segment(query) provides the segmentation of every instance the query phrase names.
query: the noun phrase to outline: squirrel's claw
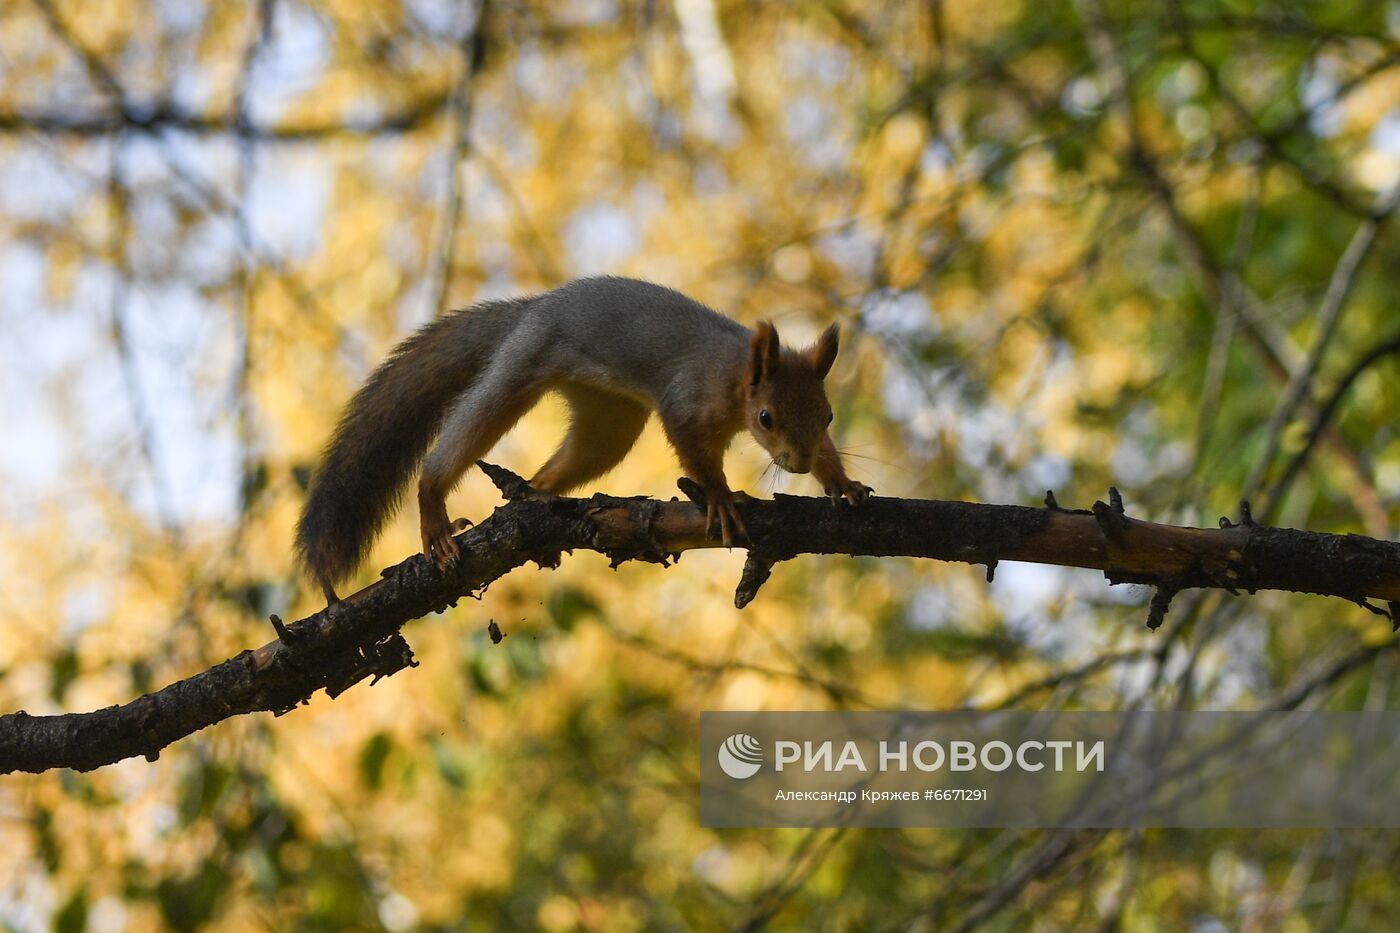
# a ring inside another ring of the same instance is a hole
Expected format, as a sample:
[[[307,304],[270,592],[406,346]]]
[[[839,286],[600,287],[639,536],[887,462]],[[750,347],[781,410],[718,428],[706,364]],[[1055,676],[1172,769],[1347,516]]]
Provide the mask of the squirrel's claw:
[[[848,480],[841,485],[828,488],[826,492],[834,505],[840,505],[843,500],[853,506],[858,506],[873,495],[873,489],[858,481]]]
[[[750,497],[746,494],[723,491],[707,491],[706,524],[706,537],[713,537],[712,531],[717,519],[722,543],[725,548],[734,546],[734,534],[735,530],[746,541],[750,540],[748,531],[736,507],[736,501],[749,501]]]
[[[454,564],[460,555],[460,549],[450,531],[430,543],[429,550],[424,552],[431,555],[438,569],[443,570]]]
[[[464,529],[472,523],[462,517],[454,521],[449,521],[444,508],[441,515],[423,516],[421,520],[421,534],[424,554],[441,570],[445,570],[458,560],[460,554],[460,548],[454,536],[456,532]]]

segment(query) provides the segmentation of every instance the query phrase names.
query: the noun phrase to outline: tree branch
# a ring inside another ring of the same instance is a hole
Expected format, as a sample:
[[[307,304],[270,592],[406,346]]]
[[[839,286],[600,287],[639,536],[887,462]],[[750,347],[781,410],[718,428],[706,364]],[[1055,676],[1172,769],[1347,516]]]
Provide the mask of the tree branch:
[[[84,138],[108,136],[120,132],[156,134],[169,130],[203,136],[226,135],[263,142],[308,142],[343,136],[401,135],[417,130],[438,117],[449,106],[449,94],[437,91],[380,116],[362,119],[316,119],[293,123],[265,125],[252,123],[230,115],[192,112],[166,101],[140,105],[126,102],[118,109],[84,113],[49,111],[0,111],[0,134],[29,133]]]
[[[287,626],[274,617],[278,639],[127,704],[87,713],[35,716],[20,712],[0,717],[0,773],[70,767],[85,771],[140,754],[153,760],[167,744],[237,714],[259,711],[287,712],[323,688],[332,698],[368,676],[377,680],[416,663],[398,630],[409,621],[481,593],[490,583],[527,562],[556,568],[564,553],[579,549],[605,553],[614,564],[643,559],[666,565],[683,550],[721,546],[704,534],[704,510],[691,502],[596,495],[585,500],[541,494],[507,469],[481,464],[510,502],[460,537],[461,558],[445,572],[418,554],[383,573],[384,578],[336,605]],[[1167,593],[1200,586],[1250,592],[1273,589],[1400,603],[1400,543],[1255,525],[1242,507],[1242,522],[1209,529],[1169,526],[1130,518],[1114,490],[1109,503],[1096,502],[1092,511],[1045,508],[877,497],[855,508],[815,498],[787,496],[740,506],[752,537],[750,563],[767,568],[802,554],[918,557],[978,564],[1017,560],[1103,570],[1110,583],[1154,584]],[[746,570],[736,599],[744,603],[754,597],[767,575]]]
[[[1264,515],[1270,515],[1281,502],[1323,434],[1331,427],[1338,408],[1355,381],[1372,366],[1391,355],[1400,355],[1400,330],[1382,340],[1361,356],[1341,378],[1332,392],[1314,415],[1305,443],[1293,456],[1279,481],[1273,488]]]

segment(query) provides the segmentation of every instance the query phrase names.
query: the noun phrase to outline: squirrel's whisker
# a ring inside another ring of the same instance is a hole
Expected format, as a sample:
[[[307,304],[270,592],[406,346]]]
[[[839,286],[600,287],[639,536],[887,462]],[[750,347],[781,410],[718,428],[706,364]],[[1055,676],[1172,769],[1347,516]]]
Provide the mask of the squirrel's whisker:
[[[906,474],[912,474],[912,471],[899,465],[893,461],[880,458],[868,455],[852,453],[844,449],[837,448],[837,453],[843,458],[854,458],[880,464]]]

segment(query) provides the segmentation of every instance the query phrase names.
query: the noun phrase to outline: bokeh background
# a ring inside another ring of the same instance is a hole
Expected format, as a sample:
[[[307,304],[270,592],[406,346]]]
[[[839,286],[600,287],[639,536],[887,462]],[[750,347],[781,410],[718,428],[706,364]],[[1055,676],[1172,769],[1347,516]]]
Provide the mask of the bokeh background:
[[[1260,520],[1389,538],[1400,515],[1400,320],[1393,295],[1400,244],[1389,221],[1400,177],[1400,4],[1375,0],[998,0],[736,2],[732,0],[84,2],[0,0],[0,709],[50,713],[118,703],[270,639],[269,612],[291,619],[319,607],[288,548],[309,471],[342,403],[397,339],[445,309],[608,271],[673,285],[749,323],[768,316],[798,344],[838,320],[847,336],[832,382],[837,433],[854,473],[886,495],[1086,505],[1117,484],[1132,515],[1211,526],[1248,495]],[[1387,929],[1399,906],[1396,832],[709,831],[697,824],[698,711],[713,709],[1386,707],[1400,702],[1389,622],[1346,602],[1281,594],[1181,596],[1160,633],[1144,631],[1148,593],[1086,572],[1004,563],[990,586],[979,566],[807,557],[782,566],[751,608],[731,608],[742,555],[711,551],[664,570],[574,554],[557,571],[517,571],[475,600],[405,630],[423,666],[281,717],[240,717],[178,743],[155,762],[0,780],[0,926],[13,930],[302,929]],[[671,496],[678,470],[654,424],[632,456],[598,489]],[[521,423],[492,458],[527,473],[554,447],[562,412],[549,404]],[[730,479],[758,493],[817,493],[809,477],[774,478],[752,442],[730,452]],[[418,548],[412,509],[381,540],[359,582]],[[475,472],[452,498],[453,513],[480,518],[499,498]]]

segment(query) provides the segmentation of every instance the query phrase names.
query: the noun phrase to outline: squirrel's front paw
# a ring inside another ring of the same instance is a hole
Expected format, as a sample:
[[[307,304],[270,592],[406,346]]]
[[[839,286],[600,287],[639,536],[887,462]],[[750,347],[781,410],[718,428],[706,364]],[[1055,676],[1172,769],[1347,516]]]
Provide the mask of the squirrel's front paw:
[[[725,547],[733,547],[735,530],[744,540],[749,540],[749,534],[736,506],[739,501],[749,501],[751,497],[744,493],[735,493],[727,489],[706,489],[706,537],[713,537],[712,531],[717,518],[722,542]]]
[[[839,504],[843,500],[853,506],[861,504],[873,495],[873,490],[861,482],[849,479],[825,490],[834,504]]]

